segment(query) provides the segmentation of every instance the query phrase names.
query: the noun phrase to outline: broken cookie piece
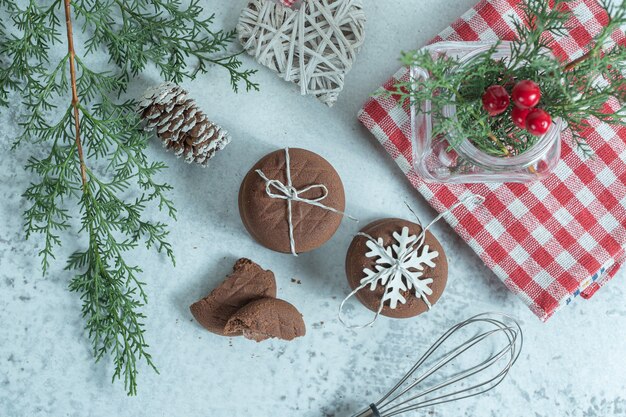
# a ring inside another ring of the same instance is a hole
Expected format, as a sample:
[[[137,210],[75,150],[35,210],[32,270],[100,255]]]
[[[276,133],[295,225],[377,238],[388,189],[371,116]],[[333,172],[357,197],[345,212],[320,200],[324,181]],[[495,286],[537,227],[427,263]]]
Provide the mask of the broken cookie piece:
[[[301,313],[291,304],[283,300],[272,298],[263,298],[251,302],[235,313],[226,324],[224,331],[225,335],[233,335],[242,334],[247,338],[258,342],[272,338],[276,338],[286,340],[291,340],[305,335],[306,329]]]
[[[208,295],[190,306],[191,313],[194,317],[203,327],[212,332],[224,336],[224,327],[233,314],[252,301],[267,297],[272,298],[276,296],[276,281],[272,271],[262,269],[259,265],[248,259],[242,258],[235,263],[232,273],[216,288]],[[240,335],[241,332],[229,333],[229,336]]]

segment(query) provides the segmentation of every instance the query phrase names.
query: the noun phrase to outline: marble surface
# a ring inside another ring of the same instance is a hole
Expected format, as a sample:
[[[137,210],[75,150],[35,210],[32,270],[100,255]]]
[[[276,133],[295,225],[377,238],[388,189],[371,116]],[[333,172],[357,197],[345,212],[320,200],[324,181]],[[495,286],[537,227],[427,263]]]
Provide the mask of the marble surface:
[[[38,240],[25,241],[20,214],[26,207],[20,195],[32,178],[22,168],[29,154],[42,152],[32,145],[11,152],[9,144],[15,132],[15,109],[0,113],[0,149],[3,157],[0,178],[0,416],[164,416],[347,417],[386,390],[442,331],[463,318],[484,311],[503,311],[519,317],[527,337],[524,352],[509,378],[496,390],[484,396],[446,405],[415,415],[458,416],[608,417],[626,415],[626,315],[624,271],[591,300],[578,300],[544,324],[504,287],[447,225],[440,223],[433,229],[447,250],[450,266],[450,279],[446,293],[431,313],[408,321],[381,320],[371,329],[349,332],[335,319],[339,301],[348,291],[343,271],[344,253],[359,225],[346,220],[334,238],[321,249],[295,258],[266,250],[252,241],[242,226],[237,209],[237,190],[248,168],[265,153],[286,145],[308,148],[323,155],[333,163],[345,182],[349,213],[365,221],[388,216],[410,217],[403,203],[408,202],[424,220],[435,215],[369,134],[358,124],[355,114],[370,92],[397,68],[397,52],[421,45],[474,4],[475,0],[430,0],[389,2],[367,0],[367,42],[336,106],[330,110],[313,99],[300,97],[296,88],[275,78],[274,74],[261,68],[257,77],[263,92],[234,95],[228,88],[226,75],[218,69],[184,86],[191,89],[203,108],[232,132],[234,141],[207,170],[182,164],[154,143],[149,156],[164,159],[172,166],[167,175],[174,188],[180,216],[171,233],[179,265],[175,269],[159,256],[139,252],[150,301],[145,309],[148,339],[160,376],[141,366],[138,397],[128,398],[120,384],[110,384],[111,364],[107,361],[94,365],[80,315],[80,301],[66,289],[70,276],[64,270],[61,255],[48,277],[42,278],[37,257]],[[303,311],[308,330],[307,336],[291,343],[272,341],[257,345],[247,340],[218,337],[202,330],[192,319],[187,306],[210,290],[228,273],[235,259],[245,255],[276,272],[280,295]],[[203,5],[217,13],[216,23],[228,27],[233,26],[246,0],[204,0]],[[157,81],[156,75],[148,72],[135,84],[136,92]],[[368,317],[366,310],[355,303],[348,313],[359,320]],[[69,233],[67,252],[82,242]]]

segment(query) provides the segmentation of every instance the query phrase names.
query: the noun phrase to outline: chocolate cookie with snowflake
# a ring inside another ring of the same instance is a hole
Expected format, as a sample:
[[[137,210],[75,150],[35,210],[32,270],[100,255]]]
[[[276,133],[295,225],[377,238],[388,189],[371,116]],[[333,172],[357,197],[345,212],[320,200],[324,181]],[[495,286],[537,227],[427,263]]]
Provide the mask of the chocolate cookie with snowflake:
[[[389,317],[398,318],[407,318],[416,316],[429,310],[439,300],[446,286],[448,273],[448,265],[445,253],[440,243],[430,231],[423,232],[422,226],[402,219],[390,218],[376,221],[365,227],[353,240],[348,250],[346,261],[346,273],[350,287],[354,290],[360,287],[355,296],[369,309]]]

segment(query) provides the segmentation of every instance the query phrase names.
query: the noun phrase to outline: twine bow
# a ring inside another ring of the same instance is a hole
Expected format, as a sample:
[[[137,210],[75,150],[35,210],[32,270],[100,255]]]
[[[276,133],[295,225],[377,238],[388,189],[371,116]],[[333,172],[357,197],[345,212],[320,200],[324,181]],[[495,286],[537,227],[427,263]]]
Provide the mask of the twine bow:
[[[353,325],[349,325],[343,317],[343,310],[346,302],[360,291],[368,286],[373,286],[379,278],[378,274],[373,274],[372,276],[361,281],[361,284],[345,297],[339,306],[338,317],[339,321],[346,327],[352,329],[361,329],[373,325],[382,312],[384,305],[383,298],[387,292],[392,281],[390,278],[386,284],[377,310],[372,320],[365,324]],[[418,223],[422,229],[416,240],[411,244],[412,248],[407,256],[417,251],[421,250],[424,245],[426,237],[426,233],[430,228],[434,224],[458,207],[470,203],[477,205],[484,203],[486,197],[479,195],[472,195],[462,199],[447,210],[441,213],[430,222],[426,227],[422,227],[419,217],[409,208],[416,217]],[[432,306],[426,296],[427,294],[418,286],[413,284],[417,297],[422,299],[430,310]],[[376,239],[365,233],[359,232],[356,236],[363,236],[379,248],[382,252],[386,252],[384,246]],[[395,269],[394,273],[402,273],[399,260],[392,259],[388,263]]]
[[[299,190],[293,186],[291,176],[289,148],[285,148],[285,165],[287,184],[284,184],[280,181],[276,179],[270,179],[260,170],[254,171],[265,181],[266,187],[266,193],[270,198],[287,200],[290,249],[293,256],[298,256],[295,246],[294,231],[292,213],[292,204],[294,201],[303,203],[318,207],[337,214],[344,215],[352,220],[357,221],[358,220],[335,208],[329,207],[321,203],[329,194],[328,188],[323,184],[313,184]],[[315,198],[305,198],[300,195],[315,189],[322,190],[322,196]]]

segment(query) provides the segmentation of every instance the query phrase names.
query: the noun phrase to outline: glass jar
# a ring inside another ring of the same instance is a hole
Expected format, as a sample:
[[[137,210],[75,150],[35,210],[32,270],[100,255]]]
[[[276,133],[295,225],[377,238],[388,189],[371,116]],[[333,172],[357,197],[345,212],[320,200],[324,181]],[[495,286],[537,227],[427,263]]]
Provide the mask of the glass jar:
[[[528,182],[542,179],[554,169],[560,158],[562,123],[561,119],[555,118],[548,132],[539,138],[534,145],[521,154],[508,157],[499,157],[486,154],[477,148],[466,138],[454,149],[449,148],[450,133],[439,137],[432,137],[432,129],[437,120],[433,120],[430,113],[431,101],[411,105],[413,163],[416,171],[424,180],[431,182],[460,183],[493,182]],[[436,56],[443,54],[456,58],[463,65],[493,47],[494,43],[480,42],[440,42],[424,48]],[[510,42],[502,42],[498,47],[493,57],[497,59],[510,59]],[[410,73],[412,81],[430,76],[423,68],[412,67]],[[443,111],[444,117],[456,117],[456,106],[447,106]]]

